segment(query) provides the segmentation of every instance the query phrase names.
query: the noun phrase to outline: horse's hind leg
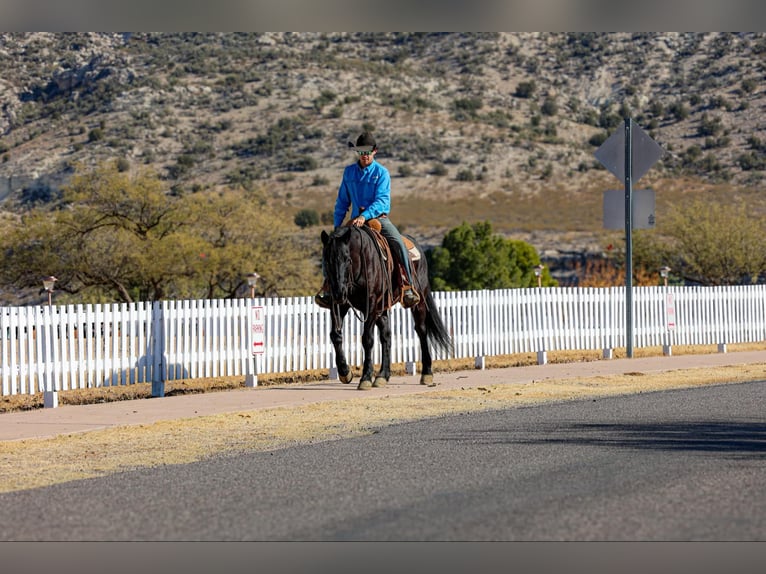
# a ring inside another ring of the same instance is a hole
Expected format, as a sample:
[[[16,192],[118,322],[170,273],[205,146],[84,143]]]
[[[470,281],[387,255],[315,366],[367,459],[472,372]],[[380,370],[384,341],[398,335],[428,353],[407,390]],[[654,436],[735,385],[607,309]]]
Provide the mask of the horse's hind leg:
[[[414,321],[415,330],[419,339],[421,348],[421,373],[420,384],[428,386],[435,386],[432,370],[432,358],[428,342],[426,322],[426,314],[427,310],[425,300],[420,300],[422,301],[412,308],[412,314]]]
[[[381,364],[380,369],[372,385],[374,387],[382,387],[386,385],[390,378],[391,348],[391,332],[388,311],[386,311],[376,322],[378,329],[379,338],[381,346]]]

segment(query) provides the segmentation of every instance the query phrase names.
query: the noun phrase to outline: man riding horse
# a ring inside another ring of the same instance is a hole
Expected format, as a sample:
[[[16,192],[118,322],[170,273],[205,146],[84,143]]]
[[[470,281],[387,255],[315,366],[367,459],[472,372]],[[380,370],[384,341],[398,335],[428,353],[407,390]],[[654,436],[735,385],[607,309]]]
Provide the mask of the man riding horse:
[[[341,226],[350,207],[351,211],[350,225],[357,227],[364,225],[366,221],[377,219],[381,225],[380,233],[385,237],[396,257],[403,267],[405,274],[403,279],[401,304],[406,308],[412,307],[421,300],[414,286],[409,255],[399,231],[389,218],[390,208],[391,182],[389,171],[374,159],[378,149],[372,132],[364,132],[357,139],[355,144],[349,141],[349,147],[353,148],[358,157],[357,161],[345,168],[337,196],[334,211],[334,225],[336,229]],[[331,308],[332,298],[326,276],[324,284],[315,297],[315,302],[322,307]]]

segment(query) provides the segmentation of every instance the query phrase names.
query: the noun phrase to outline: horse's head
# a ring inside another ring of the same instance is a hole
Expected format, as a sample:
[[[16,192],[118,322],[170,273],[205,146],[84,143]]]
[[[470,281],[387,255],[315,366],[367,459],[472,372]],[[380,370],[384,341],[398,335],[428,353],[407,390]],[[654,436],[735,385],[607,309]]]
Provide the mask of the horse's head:
[[[347,302],[350,288],[352,282],[350,245],[351,227],[341,227],[330,234],[323,230],[321,236],[323,246],[323,262],[324,272],[329,282],[331,295],[335,303],[342,304]]]

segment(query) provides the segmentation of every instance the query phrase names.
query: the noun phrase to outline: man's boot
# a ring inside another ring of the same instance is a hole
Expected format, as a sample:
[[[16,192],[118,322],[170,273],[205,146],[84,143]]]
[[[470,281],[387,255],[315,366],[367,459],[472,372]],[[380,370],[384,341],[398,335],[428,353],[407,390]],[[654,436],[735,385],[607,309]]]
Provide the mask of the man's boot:
[[[401,302],[403,307],[408,308],[412,307],[420,302],[420,296],[411,285],[405,284],[402,289],[402,293]]]
[[[330,309],[332,305],[332,297],[331,295],[328,281],[325,279],[321,288],[319,292],[315,296],[314,300],[317,305],[324,308]]]

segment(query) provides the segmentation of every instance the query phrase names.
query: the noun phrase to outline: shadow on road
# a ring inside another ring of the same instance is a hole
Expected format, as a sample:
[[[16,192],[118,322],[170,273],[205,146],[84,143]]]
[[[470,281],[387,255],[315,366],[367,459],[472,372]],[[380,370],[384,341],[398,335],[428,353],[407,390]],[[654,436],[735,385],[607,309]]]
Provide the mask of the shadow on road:
[[[638,449],[642,450],[691,451],[725,454],[735,456],[766,455],[766,423],[758,421],[748,422],[724,422],[688,422],[625,424],[617,423],[587,423],[543,425],[523,429],[523,436],[516,439],[508,435],[508,429],[485,430],[487,440],[479,440],[486,443],[547,444],[565,444]],[[520,429],[515,429],[512,434],[517,435]],[[504,440],[497,437],[502,435],[506,435]]]

